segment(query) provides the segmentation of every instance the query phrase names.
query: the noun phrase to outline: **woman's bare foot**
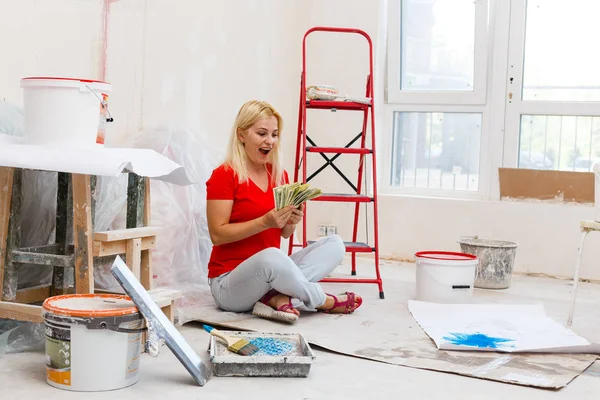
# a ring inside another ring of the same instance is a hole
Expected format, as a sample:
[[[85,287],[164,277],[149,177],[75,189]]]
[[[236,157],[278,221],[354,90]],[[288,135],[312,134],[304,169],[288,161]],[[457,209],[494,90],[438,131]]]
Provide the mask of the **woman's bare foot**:
[[[291,302],[290,296],[289,296],[282,294],[277,294],[270,299],[268,303],[273,309],[277,310],[282,306],[288,304],[292,303]],[[297,309],[291,308],[288,309],[284,312],[292,313],[296,315],[300,315],[300,313]]]
[[[329,313],[351,313],[359,307],[362,303],[362,298],[352,293],[347,292],[344,294],[334,296],[327,294],[326,300],[324,304],[316,309]],[[354,302],[353,304],[348,304],[349,300],[349,296],[353,298]]]

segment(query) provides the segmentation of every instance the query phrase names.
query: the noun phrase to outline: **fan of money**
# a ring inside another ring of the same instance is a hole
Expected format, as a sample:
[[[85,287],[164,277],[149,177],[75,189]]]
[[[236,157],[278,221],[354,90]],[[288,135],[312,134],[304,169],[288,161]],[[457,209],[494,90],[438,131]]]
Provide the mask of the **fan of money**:
[[[276,209],[279,210],[288,206],[291,205],[298,207],[305,202],[320,196],[322,193],[320,189],[310,187],[310,185],[297,182],[283,185],[274,188],[274,193]]]

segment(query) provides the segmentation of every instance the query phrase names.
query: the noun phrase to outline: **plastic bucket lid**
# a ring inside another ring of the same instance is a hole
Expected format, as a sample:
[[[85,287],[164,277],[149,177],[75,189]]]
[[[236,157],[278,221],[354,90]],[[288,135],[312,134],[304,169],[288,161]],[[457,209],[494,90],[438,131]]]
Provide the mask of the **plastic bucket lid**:
[[[72,295],[61,295],[48,298],[43,303],[43,309],[53,314],[58,315],[74,317],[108,317],[129,315],[139,313],[138,309],[128,296],[123,295],[101,294],[74,294]]]
[[[21,87],[74,87],[79,88],[84,87],[87,85],[94,89],[104,91],[111,91],[111,84],[105,81],[85,79],[60,77],[27,77],[21,79]]]
[[[422,251],[416,253],[414,257],[425,259],[444,261],[474,261],[478,258],[474,255],[464,253],[456,252],[434,251]]]

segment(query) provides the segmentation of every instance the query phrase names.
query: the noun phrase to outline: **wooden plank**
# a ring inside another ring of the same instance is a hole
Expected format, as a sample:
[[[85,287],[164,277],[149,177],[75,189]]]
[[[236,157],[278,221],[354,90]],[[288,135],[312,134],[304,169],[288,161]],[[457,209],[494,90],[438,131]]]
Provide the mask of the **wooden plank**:
[[[20,289],[17,292],[16,298],[15,302],[28,304],[43,301],[51,295],[51,285],[45,285],[43,286],[38,286],[30,288]]]
[[[172,304],[169,304],[169,305],[162,307],[161,306],[161,310],[169,320],[172,324],[174,321],[174,308]]]
[[[68,216],[69,208],[68,210],[69,202],[70,174],[61,172],[59,172],[58,175],[57,202],[55,243],[66,246],[67,242]]]
[[[509,168],[499,168],[500,195],[501,199],[531,199],[561,202],[590,203],[594,203],[595,199],[594,194],[594,190],[595,180],[594,173],[584,172],[540,170]]]
[[[22,321],[26,321],[38,323],[43,323],[44,321],[42,317],[42,307],[32,305],[15,303],[11,302],[0,301],[0,318]]]
[[[0,167],[0,301],[2,298],[2,289],[4,285],[4,278],[7,244],[8,241],[9,225],[11,204],[14,174],[14,168]]]
[[[137,238],[142,238],[146,237],[155,236],[160,232],[160,227],[155,227],[150,226],[146,227],[142,227],[98,232],[94,233],[94,240],[97,241],[110,242],[120,240],[125,240]]]
[[[144,226],[151,226],[151,196],[150,191],[151,189],[150,178],[145,176],[144,181],[144,187],[145,191],[144,202],[143,225]]]
[[[23,247],[18,249],[18,251],[30,253],[54,254],[61,254],[65,252],[63,245],[59,244],[51,244],[47,245],[28,247]]]
[[[127,241],[126,256],[126,262],[129,267],[132,271],[137,279],[140,280],[141,264],[141,238],[135,238]]]
[[[141,177],[134,173],[129,173],[128,176],[127,203],[127,208],[126,227],[127,229],[143,226],[144,196],[145,198],[145,180]]]
[[[157,289],[148,290],[148,294],[151,296],[154,301],[158,303],[158,302],[173,301],[183,296],[183,291],[175,289],[157,288]]]
[[[44,254],[32,252],[18,251],[16,250],[12,252],[12,258],[13,262],[46,266],[70,267],[74,267],[74,255],[66,255]]]
[[[10,211],[8,225],[8,232],[6,238],[5,259],[3,277],[3,287],[0,299],[12,301],[16,298],[17,290],[17,281],[18,277],[16,269],[17,265],[12,259],[12,252],[20,247],[21,241],[21,203],[22,195],[21,191],[22,185],[22,169],[13,169],[13,173],[12,190],[10,204]]]
[[[53,281],[51,293],[52,296],[67,294],[73,294],[75,290],[74,285],[73,279],[73,275],[74,269],[70,268],[55,267],[53,270]]]
[[[141,256],[141,278],[140,282],[145,289],[149,290],[153,289],[153,272],[151,251],[143,249]],[[150,190],[151,186],[149,177],[145,177],[145,189],[143,222],[145,227],[151,226],[151,201]]]
[[[91,201],[90,175],[72,174],[73,192],[73,220],[74,242],[75,268],[74,272],[76,293],[82,294],[94,292],[92,240]]]
[[[126,252],[127,240],[119,240],[110,242],[94,241],[93,246],[93,253],[94,257],[107,256],[125,254]],[[142,251],[151,249],[155,248],[156,240],[155,236],[141,238],[141,247]]]

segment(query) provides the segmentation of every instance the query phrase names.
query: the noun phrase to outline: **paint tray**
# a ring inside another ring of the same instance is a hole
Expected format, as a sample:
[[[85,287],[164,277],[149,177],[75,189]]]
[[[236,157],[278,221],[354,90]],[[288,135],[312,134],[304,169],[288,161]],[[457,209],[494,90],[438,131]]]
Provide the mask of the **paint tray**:
[[[249,376],[278,377],[306,377],[309,373],[312,364],[315,359],[314,353],[302,335],[297,333],[274,333],[254,332],[226,331],[226,335],[243,338],[256,344],[262,350],[250,356],[242,356],[229,351],[226,345],[219,339],[211,335],[209,345],[210,360],[213,364],[215,376],[240,376],[245,377]],[[276,342],[279,347],[267,346],[271,342]]]

